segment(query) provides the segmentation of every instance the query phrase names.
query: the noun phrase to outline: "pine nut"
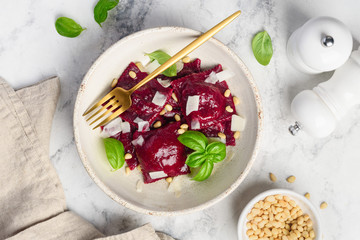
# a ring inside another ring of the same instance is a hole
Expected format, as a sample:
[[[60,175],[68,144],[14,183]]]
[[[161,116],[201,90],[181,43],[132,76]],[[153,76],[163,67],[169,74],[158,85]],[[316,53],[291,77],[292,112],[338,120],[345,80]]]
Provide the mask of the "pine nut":
[[[164,108],[160,113],[160,115],[164,115],[166,112],[166,110]]]
[[[142,172],[141,165],[138,165],[137,168],[140,172],[141,170]]]
[[[323,209],[327,208],[328,204],[326,202],[322,202],[320,205],[320,208]]]
[[[164,180],[166,180],[166,182],[170,183],[174,180],[173,179],[172,177],[168,177]]]
[[[240,104],[240,100],[236,97],[234,95],[233,100],[234,104],[236,105]]]
[[[183,129],[180,128],[180,130],[179,128],[177,132],[180,134],[186,133],[184,132],[187,130]]]
[[[183,129],[187,130],[189,126],[187,125],[189,124],[184,124],[180,125],[180,128]]]
[[[161,121],[156,121],[158,122],[155,122],[153,126],[154,128],[158,128],[162,126],[162,125]]]
[[[240,135],[240,131],[235,131],[233,136],[235,139],[239,139]]]
[[[173,108],[170,104],[166,104],[165,107],[166,110],[169,111],[169,112],[173,110]]]
[[[141,62],[136,62],[135,64],[139,69],[141,72],[145,72],[146,71],[144,67]]]
[[[222,139],[226,139],[226,135],[224,133],[220,132],[218,133],[218,137],[220,137]]]
[[[287,181],[287,182],[291,183],[295,182],[296,178],[295,176],[290,176],[286,179]]]
[[[310,193],[306,193],[304,196],[308,199],[310,199]]]
[[[129,71],[129,76],[134,79],[135,77],[136,79],[136,73],[133,71]]]
[[[227,112],[228,112],[232,113],[233,112],[233,108],[232,110],[231,106],[226,106],[226,108],[225,108]]]
[[[272,182],[276,182],[277,181],[277,177],[272,173],[269,174],[270,179]]]
[[[229,97],[231,93],[231,92],[228,88],[224,93],[225,98],[226,97]]]
[[[114,78],[111,84],[112,89],[113,88],[117,85],[118,79],[116,78]]]
[[[133,157],[131,153],[126,153],[124,157],[126,160],[131,159]]]
[[[172,97],[175,102],[178,102],[178,98],[176,97],[175,93],[172,93]]]
[[[180,115],[179,114],[175,114],[174,118],[175,118],[176,121],[180,121],[181,119]]]
[[[125,170],[125,174],[128,175],[129,175],[131,171],[129,167],[126,167]]]
[[[190,61],[190,57],[188,56],[186,56],[182,59],[183,63],[189,63]]]

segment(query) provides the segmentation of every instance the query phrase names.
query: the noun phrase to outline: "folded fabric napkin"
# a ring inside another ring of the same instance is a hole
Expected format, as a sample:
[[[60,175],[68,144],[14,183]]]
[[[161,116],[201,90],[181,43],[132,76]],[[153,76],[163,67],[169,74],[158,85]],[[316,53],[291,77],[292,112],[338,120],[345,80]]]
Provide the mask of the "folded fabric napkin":
[[[15,91],[0,77],[0,124],[2,129],[0,135],[0,239],[84,239],[131,240],[135,239],[162,240],[172,240],[173,238],[161,233],[156,233],[154,229],[148,224],[126,233],[114,236],[106,237],[92,225],[74,213],[67,210],[64,193],[59,179],[49,159],[49,145],[51,125],[60,91],[59,79],[55,77],[35,85]]]

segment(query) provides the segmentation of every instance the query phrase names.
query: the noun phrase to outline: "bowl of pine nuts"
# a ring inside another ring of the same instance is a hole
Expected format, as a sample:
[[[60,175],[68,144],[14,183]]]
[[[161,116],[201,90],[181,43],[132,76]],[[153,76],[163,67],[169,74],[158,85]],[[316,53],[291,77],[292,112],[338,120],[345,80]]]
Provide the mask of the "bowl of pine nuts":
[[[322,235],[321,231],[319,214],[310,201],[303,196],[295,192],[284,189],[272,189],[259,194],[248,203],[243,210],[239,218],[238,225],[238,236],[239,240],[320,240]]]

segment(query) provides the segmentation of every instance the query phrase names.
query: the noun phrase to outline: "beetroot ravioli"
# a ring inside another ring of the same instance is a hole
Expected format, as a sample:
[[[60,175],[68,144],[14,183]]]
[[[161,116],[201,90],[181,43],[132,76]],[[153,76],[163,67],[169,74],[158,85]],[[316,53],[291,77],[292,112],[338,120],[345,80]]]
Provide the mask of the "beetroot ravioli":
[[[236,114],[233,98],[230,94],[225,93],[228,89],[227,82],[217,80],[216,73],[222,72],[222,66],[218,65],[211,69],[202,71],[200,58],[185,64],[181,71],[174,77],[159,76],[132,93],[132,105],[127,111],[120,115],[121,124],[128,123],[128,130],[124,132],[112,133],[111,137],[121,141],[127,154],[125,161],[131,170],[140,164],[145,183],[151,183],[161,179],[190,173],[190,169],[185,163],[187,156],[192,151],[183,145],[177,138],[181,133],[180,129],[188,129],[201,132],[208,137],[220,137],[228,145],[235,146],[234,132],[231,128],[232,115]],[[118,80],[116,87],[121,87],[125,89],[130,89],[147,76],[147,72],[142,72],[134,63],[130,63]]]

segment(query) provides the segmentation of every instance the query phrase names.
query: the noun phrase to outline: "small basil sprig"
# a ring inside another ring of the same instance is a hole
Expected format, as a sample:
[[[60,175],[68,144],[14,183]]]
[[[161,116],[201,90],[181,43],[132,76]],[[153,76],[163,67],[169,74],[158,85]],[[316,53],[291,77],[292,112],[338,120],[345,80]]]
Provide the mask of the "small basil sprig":
[[[252,41],[252,49],[255,57],[260,64],[265,65],[263,66],[268,65],[272,57],[273,53],[273,49],[271,39],[269,35],[266,31],[263,31],[256,34]]]
[[[86,28],[82,28],[82,26],[77,23],[72,19],[65,17],[60,17],[56,20],[55,25],[55,27],[58,33],[63,36],[67,37],[72,38],[76,37],[80,35],[82,31],[86,30]]]
[[[206,180],[211,175],[213,168],[214,164],[223,160],[226,156],[226,144],[219,142],[215,142],[208,144],[208,141],[205,135],[200,132],[194,131],[188,131],[178,137],[178,139],[182,144],[191,149],[195,151],[188,155],[185,163],[192,168],[197,168],[201,167],[199,171],[193,179],[193,180],[200,181]]]
[[[102,27],[101,24],[102,23],[107,19],[108,15],[108,11],[112,9],[118,5],[119,1],[120,0],[99,0],[94,9],[94,18],[97,23]]]
[[[161,65],[171,58],[172,57],[163,51],[159,50],[158,50],[151,53],[145,55],[149,56],[151,62],[155,60]],[[168,77],[172,77],[177,75],[177,69],[175,64],[174,64],[171,66],[163,72],[164,75]]]
[[[125,159],[124,154],[125,156],[125,152],[123,144],[119,141],[115,139],[111,138],[106,138],[104,139],[103,139],[105,147],[107,158],[110,164],[114,170],[118,170],[119,169],[124,165]]]

